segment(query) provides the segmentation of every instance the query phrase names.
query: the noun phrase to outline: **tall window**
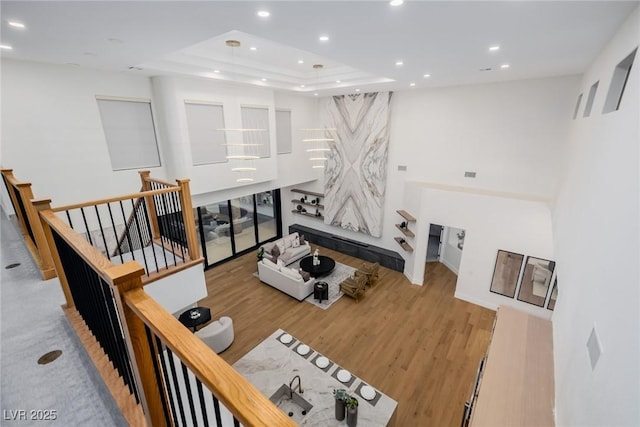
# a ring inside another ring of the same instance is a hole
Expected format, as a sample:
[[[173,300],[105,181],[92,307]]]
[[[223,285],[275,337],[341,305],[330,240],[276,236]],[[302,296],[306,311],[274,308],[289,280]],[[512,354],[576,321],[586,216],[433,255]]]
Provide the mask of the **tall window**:
[[[96,96],[108,150],[113,170],[124,170],[160,166],[160,160],[153,120],[150,100],[125,99]]]
[[[224,128],[223,105],[205,103],[193,101],[185,101],[185,107],[188,131],[193,165],[201,165],[226,162],[227,151],[225,145],[225,132],[218,130]]]
[[[267,107],[259,107],[241,106],[241,113],[242,127],[252,129],[264,129],[264,131],[256,132],[243,132],[243,143],[248,144],[259,144],[253,152],[261,158],[266,158],[270,157],[269,118]]]
[[[277,150],[277,154],[292,153],[292,143],[291,110],[276,110],[276,128]]]
[[[629,75],[637,52],[637,47],[624,59],[616,66],[612,79],[604,106],[603,113],[608,113],[619,109]]]

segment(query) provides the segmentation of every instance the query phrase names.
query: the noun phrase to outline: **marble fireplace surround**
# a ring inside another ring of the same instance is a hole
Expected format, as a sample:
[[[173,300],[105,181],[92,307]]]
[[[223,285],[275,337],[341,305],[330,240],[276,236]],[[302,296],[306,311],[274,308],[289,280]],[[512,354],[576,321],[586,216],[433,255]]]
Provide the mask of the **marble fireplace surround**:
[[[333,389],[343,388],[359,400],[358,415],[358,425],[367,426],[387,426],[396,409],[397,402],[376,389],[376,397],[369,402],[358,393],[363,385],[371,385],[352,375],[352,379],[345,384],[336,379],[337,371],[344,369],[331,360],[328,368],[322,369],[315,365],[315,360],[322,355],[312,348],[305,357],[296,352],[297,347],[303,343],[294,337],[291,343],[287,344],[280,342],[279,337],[286,333],[283,329],[278,329],[234,364],[234,368],[268,398],[282,385],[288,384],[294,376],[300,375],[304,399],[313,404],[313,408],[309,411],[300,425],[320,427],[346,425],[346,419],[338,422],[335,418],[335,407]]]

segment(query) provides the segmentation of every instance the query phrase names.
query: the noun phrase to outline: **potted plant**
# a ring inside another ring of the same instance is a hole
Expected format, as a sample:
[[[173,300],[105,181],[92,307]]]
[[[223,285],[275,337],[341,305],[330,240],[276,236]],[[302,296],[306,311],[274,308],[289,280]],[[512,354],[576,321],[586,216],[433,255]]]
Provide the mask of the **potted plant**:
[[[345,402],[349,397],[345,389],[334,389],[333,393],[335,400],[335,418],[340,421],[344,420],[345,416]]]
[[[349,396],[345,402],[346,408],[347,425],[350,427],[357,427],[358,411],[358,401],[355,397]]]
[[[264,255],[264,248],[265,247],[261,246],[258,251],[257,253],[257,257],[258,261],[261,261],[263,259]]]

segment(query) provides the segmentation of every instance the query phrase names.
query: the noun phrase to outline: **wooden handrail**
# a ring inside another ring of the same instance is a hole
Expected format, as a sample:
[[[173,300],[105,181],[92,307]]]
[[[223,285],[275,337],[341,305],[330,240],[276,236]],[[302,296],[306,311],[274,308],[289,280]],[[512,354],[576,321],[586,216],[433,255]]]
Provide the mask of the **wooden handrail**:
[[[63,212],[68,210],[77,209],[115,202],[132,199],[134,199],[162,194],[179,192],[181,190],[177,187],[170,188],[167,188],[134,193],[128,194],[126,195],[100,199],[91,201],[73,204],[52,208],[52,212]]]
[[[124,298],[127,305],[165,344],[242,424],[247,426],[266,427],[278,426],[280,427],[295,426],[296,424],[250,383],[207,346],[204,342],[188,330],[174,317],[167,312],[154,300],[145,293],[141,288],[124,291]]]
[[[152,178],[150,175],[150,171],[146,170],[142,171],[139,171],[140,176],[143,184],[143,186],[146,181],[148,183],[153,182],[169,187],[174,187],[178,186],[178,184],[156,178]]]

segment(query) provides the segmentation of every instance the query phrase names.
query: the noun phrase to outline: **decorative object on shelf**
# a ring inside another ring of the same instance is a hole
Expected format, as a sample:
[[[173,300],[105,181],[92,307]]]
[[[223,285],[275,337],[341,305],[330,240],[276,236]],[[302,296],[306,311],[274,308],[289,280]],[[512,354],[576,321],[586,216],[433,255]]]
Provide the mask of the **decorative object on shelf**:
[[[301,212],[304,213],[306,213],[308,211],[304,208],[302,208]]]
[[[408,222],[404,221],[400,224],[400,228],[405,229],[407,228],[407,223]]]
[[[303,207],[301,205],[297,205],[296,209],[299,211],[302,211]]]
[[[402,244],[406,243],[406,240],[402,238],[401,237],[398,241],[398,243]]]
[[[490,291],[510,298],[514,298],[522,263],[523,263],[524,255],[502,250],[498,250]]]
[[[319,252],[317,248],[316,248],[313,255],[313,265],[315,266],[320,265],[320,262],[318,256],[319,256]]]
[[[347,424],[349,427],[353,427],[357,426],[358,418],[358,400],[350,395],[349,397],[345,402],[346,408],[346,412]]]
[[[316,199],[312,199],[311,202],[312,205],[315,205],[316,203]]]
[[[320,199],[318,196],[315,200],[316,204],[320,204]]]
[[[340,421],[344,420],[345,416],[346,408],[346,399],[349,397],[345,389],[334,389],[333,393],[335,400],[335,416],[336,420]]]
[[[315,216],[317,217],[321,216],[321,215],[318,209],[316,209]]]

